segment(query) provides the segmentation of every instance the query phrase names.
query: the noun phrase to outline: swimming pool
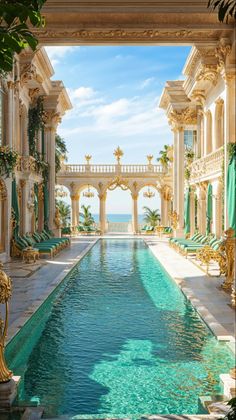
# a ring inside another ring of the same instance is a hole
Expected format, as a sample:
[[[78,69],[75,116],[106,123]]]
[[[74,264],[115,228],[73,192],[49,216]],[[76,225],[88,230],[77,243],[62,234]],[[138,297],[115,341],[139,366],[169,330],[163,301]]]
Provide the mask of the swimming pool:
[[[23,329],[22,333],[7,347],[7,358],[14,373],[22,376],[19,399],[23,401],[39,401],[46,409],[46,413],[53,416],[65,413],[75,417],[90,414],[96,416],[130,416],[134,418],[143,414],[193,414],[199,412],[198,403],[198,396],[219,393],[219,374],[228,372],[234,364],[232,355],[226,346],[215,339],[176,285],[169,277],[142,240],[130,240],[113,239],[99,241],[70,274],[64,283],[55,291]]]

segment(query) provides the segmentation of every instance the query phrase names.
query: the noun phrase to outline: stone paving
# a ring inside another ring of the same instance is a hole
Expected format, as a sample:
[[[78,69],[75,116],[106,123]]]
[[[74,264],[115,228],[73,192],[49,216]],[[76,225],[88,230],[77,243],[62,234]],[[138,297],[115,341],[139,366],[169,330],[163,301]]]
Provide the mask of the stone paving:
[[[62,251],[53,259],[40,259],[39,263],[33,264],[26,264],[16,260],[4,265],[4,271],[12,277],[13,291],[10,303],[10,314],[9,321],[8,342],[12,337],[36,310],[52,291],[60,282],[78,261],[98,239],[94,237],[87,237],[85,238],[72,238],[71,243],[71,247],[67,248]]]

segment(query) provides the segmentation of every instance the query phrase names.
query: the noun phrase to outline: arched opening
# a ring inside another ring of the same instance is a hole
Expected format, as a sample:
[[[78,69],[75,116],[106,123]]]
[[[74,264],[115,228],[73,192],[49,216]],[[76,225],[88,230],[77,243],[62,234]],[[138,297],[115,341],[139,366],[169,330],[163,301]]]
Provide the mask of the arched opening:
[[[206,121],[206,143],[205,145],[206,155],[211,153],[212,151],[212,116],[210,111],[207,112]]]
[[[224,101],[221,99],[217,101],[215,109],[215,148],[216,150],[224,145]]]
[[[5,184],[3,180],[1,178],[0,180],[0,253],[4,252],[5,250],[5,243],[6,233],[5,229],[6,223],[6,216],[7,218],[6,212],[6,208],[7,192]]]
[[[132,198],[130,188],[124,189],[118,186],[112,190],[107,189],[106,204],[106,231],[110,233],[133,233],[132,218]]]
[[[70,193],[69,189],[65,186],[57,184],[55,188],[55,194],[56,206],[59,210],[61,225],[62,229],[70,227],[71,223],[71,206]]]
[[[77,223],[85,223],[86,209],[92,214],[92,218],[94,221],[93,225],[94,223],[98,228],[99,224],[99,204],[98,193],[96,189],[96,188],[89,184],[88,184],[79,188],[79,189],[75,198],[77,201],[76,209],[77,217]],[[72,211],[73,213],[73,208]]]
[[[153,211],[158,210],[158,214],[160,215],[160,221],[161,219],[161,200],[159,192],[156,186],[149,184],[144,185],[139,191],[138,206],[138,211],[140,228],[142,228],[147,223],[145,220],[145,215],[146,211],[145,209],[147,208]]]

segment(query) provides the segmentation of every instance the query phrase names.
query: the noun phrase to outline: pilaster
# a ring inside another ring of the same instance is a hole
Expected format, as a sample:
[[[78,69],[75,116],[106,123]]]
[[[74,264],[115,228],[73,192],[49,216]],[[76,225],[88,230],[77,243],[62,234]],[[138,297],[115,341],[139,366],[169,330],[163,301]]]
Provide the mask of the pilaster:
[[[99,195],[100,204],[99,215],[100,226],[101,234],[104,234],[106,230],[106,201],[107,193],[105,192],[101,193]]]
[[[134,192],[131,194],[132,198],[132,224],[133,234],[138,234],[139,229],[138,222],[138,193]]]

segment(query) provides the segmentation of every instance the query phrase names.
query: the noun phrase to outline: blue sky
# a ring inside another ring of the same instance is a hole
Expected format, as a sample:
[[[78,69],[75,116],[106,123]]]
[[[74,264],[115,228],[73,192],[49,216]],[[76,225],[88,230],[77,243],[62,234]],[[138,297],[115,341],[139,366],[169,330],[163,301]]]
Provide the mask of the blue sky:
[[[158,102],[166,81],[183,78],[182,73],[183,66],[190,51],[190,47],[131,47],[127,46],[107,47],[47,47],[46,50],[52,62],[55,72],[54,78],[63,80],[74,108],[66,114],[58,130],[59,134],[66,140],[69,163],[83,163],[85,154],[92,154],[92,163],[114,163],[113,151],[119,145],[124,151],[123,163],[146,163],[146,154],[153,154],[156,159],[164,144],[172,144],[172,134],[166,117],[163,111],[158,108]],[[131,213],[131,200],[128,192],[123,192],[118,189],[108,194],[107,207],[107,213]],[[143,204],[155,208],[159,207],[158,194],[154,199],[146,200],[140,195],[139,204],[139,213],[142,213]],[[93,213],[98,213],[98,201],[97,197],[83,203],[92,205]]]

